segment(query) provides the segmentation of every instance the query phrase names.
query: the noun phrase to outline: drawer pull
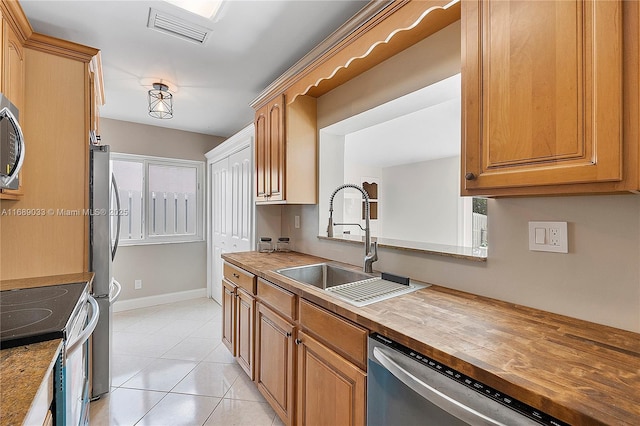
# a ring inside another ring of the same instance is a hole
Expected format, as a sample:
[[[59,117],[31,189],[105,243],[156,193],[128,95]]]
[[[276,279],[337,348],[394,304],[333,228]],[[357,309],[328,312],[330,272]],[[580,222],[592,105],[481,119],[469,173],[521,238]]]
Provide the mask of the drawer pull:
[[[241,278],[240,277],[240,275],[235,273],[233,273],[233,276],[237,279]]]

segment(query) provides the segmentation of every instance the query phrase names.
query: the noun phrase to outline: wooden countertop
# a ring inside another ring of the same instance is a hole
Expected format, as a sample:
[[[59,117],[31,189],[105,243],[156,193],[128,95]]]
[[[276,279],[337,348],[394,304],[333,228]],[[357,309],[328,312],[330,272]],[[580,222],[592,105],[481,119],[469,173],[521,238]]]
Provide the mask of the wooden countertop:
[[[340,263],[299,253],[267,253],[246,252],[223,254],[226,261],[287,289],[329,310],[427,355],[530,405],[571,424],[580,425],[602,424],[619,425],[640,425],[640,334],[433,285],[419,291],[358,308],[340,300],[323,291],[294,281],[274,272],[280,268],[323,262]]]
[[[63,344],[62,338],[53,340],[0,350],[0,425],[21,425],[25,419],[42,381],[53,367]],[[94,275],[92,272],[0,281],[0,290],[9,290],[66,284],[80,282],[92,283]]]

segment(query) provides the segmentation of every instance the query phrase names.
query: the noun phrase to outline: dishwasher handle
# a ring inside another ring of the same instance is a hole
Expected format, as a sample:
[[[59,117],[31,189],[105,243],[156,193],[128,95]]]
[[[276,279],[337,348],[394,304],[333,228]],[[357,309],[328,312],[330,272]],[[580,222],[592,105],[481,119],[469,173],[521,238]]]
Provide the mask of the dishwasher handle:
[[[470,421],[476,425],[496,425],[505,426],[504,424],[481,413],[467,406],[461,402],[432,387],[401,366],[393,360],[393,355],[378,346],[373,349],[373,355],[377,361],[399,380],[407,386],[432,403],[445,410],[452,415],[464,421]]]
[[[68,356],[83,345],[89,338],[95,329],[97,325],[99,317],[99,307],[97,302],[93,296],[89,296],[87,301],[91,306],[92,313],[91,317],[83,330],[78,337],[74,342],[70,343],[66,350]]]

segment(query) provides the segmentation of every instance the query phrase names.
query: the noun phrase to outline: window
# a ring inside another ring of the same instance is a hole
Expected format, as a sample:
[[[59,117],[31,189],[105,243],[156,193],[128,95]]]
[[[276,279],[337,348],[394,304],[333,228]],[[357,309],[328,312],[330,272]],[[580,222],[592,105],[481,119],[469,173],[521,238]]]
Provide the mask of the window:
[[[198,241],[203,240],[203,190],[201,186],[204,172],[204,162],[114,153],[111,156],[113,172],[118,186],[121,208],[127,213],[121,217],[120,232],[120,241],[122,245]]]

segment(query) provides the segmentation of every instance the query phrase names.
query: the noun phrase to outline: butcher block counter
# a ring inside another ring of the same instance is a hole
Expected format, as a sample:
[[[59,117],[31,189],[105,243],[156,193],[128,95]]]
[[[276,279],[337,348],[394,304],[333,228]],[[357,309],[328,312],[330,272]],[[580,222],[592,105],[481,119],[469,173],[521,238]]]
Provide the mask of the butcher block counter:
[[[368,329],[393,339],[517,399],[571,424],[580,425],[602,424],[615,425],[640,425],[640,334],[433,285],[415,292],[358,308],[314,287],[300,283],[276,273],[277,269],[323,262],[340,263],[317,257],[294,252],[284,253],[243,252],[222,254],[225,261],[271,282]]]

